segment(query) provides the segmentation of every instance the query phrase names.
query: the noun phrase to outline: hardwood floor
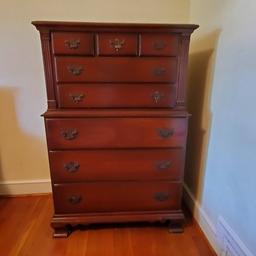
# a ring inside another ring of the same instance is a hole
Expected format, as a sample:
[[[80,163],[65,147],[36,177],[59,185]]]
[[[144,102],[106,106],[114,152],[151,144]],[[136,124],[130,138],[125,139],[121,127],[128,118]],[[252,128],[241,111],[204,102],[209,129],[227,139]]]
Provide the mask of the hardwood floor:
[[[52,239],[52,230],[49,224],[52,213],[52,200],[50,195],[43,195],[41,196],[34,196],[7,198],[0,198],[0,241],[1,255],[8,256],[31,256],[59,256],[78,256],[82,255],[89,256],[187,256],[210,256],[215,255],[209,245],[198,226],[188,216],[185,226],[185,231],[181,234],[172,234],[168,233],[167,228],[160,224],[136,224],[94,225],[87,229],[84,227],[75,231],[66,239]]]

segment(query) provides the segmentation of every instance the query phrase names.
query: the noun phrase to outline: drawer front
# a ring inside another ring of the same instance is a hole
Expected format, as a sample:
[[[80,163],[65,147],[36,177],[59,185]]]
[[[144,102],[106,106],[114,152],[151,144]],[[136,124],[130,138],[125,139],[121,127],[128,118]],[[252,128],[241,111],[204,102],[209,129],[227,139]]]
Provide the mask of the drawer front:
[[[152,150],[94,150],[72,151],[49,151],[50,164],[53,181],[55,183],[77,182],[86,181],[135,180],[166,180],[180,180],[183,172],[184,149],[170,149]]]
[[[141,53],[140,51],[141,56],[177,56],[179,52],[179,39],[177,35],[165,34],[142,34],[141,37]]]
[[[176,100],[176,85],[158,84],[149,85],[137,84],[85,84],[81,85],[71,84],[61,84],[57,86],[58,103],[60,108],[104,108],[127,107],[132,107],[136,108],[141,107],[149,107],[153,108],[158,107],[174,107]]]
[[[98,54],[104,56],[115,56],[128,55],[133,56],[137,55],[137,35],[135,34],[115,33],[103,33],[98,35],[97,45],[98,49]]]
[[[118,58],[114,57],[90,58],[82,57],[56,57],[55,60],[57,82],[169,82],[174,83],[176,82],[177,68],[177,60],[175,57],[171,58],[143,58],[121,57]]]
[[[66,119],[46,119],[46,129],[49,149],[64,149],[99,148],[114,148],[157,147],[181,147],[185,146],[187,126],[187,118],[73,118]]]
[[[59,214],[64,213],[99,212],[103,211],[108,212],[142,211],[173,210],[178,210],[180,206],[181,190],[182,187],[180,183],[160,182],[106,182],[108,183],[101,182],[95,183],[92,182],[88,183],[69,184],[61,185],[53,185],[53,192],[55,208],[55,213]]]
[[[78,55],[94,55],[94,41],[93,34],[85,33],[74,32],[70,33],[66,32],[55,32],[53,33],[52,34],[52,45],[53,53],[56,54]]]

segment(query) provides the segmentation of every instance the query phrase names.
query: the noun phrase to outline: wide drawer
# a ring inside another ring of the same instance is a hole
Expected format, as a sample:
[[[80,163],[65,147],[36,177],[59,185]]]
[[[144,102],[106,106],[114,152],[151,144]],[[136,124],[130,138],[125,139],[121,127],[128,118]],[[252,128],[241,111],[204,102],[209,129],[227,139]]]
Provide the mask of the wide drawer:
[[[181,191],[182,187],[181,183],[161,182],[101,182],[95,183],[90,183],[65,184],[57,185],[59,184],[53,186],[53,191],[55,210],[56,214],[88,212],[114,212],[137,211],[142,211],[173,210],[178,210],[180,207]]]
[[[72,32],[55,32],[53,33],[52,34],[52,45],[53,53],[56,54],[79,55],[94,55],[94,38],[93,34],[88,33]]]
[[[149,33],[145,34],[141,34],[141,50],[140,55],[143,56],[177,56],[179,52],[179,39],[178,35],[172,34],[160,34],[162,33],[156,34]]]
[[[85,181],[124,180],[180,180],[183,173],[184,149],[137,150],[133,150],[99,150],[67,151],[50,151],[49,153],[51,172],[54,183],[79,182]]]
[[[46,119],[46,126],[48,145],[49,149],[68,149],[91,148],[112,148],[161,147],[181,147],[185,146],[187,127],[187,118],[68,118],[66,119]]]
[[[98,54],[104,56],[120,56],[124,55],[129,56],[133,56],[137,55],[137,43],[138,39],[136,34],[128,33],[100,33],[97,37],[97,44]]]
[[[175,83],[177,75],[177,61],[176,57],[168,58],[143,58],[121,57],[118,58],[114,57],[101,57],[97,58],[83,57],[55,57],[56,77],[57,82],[153,82],[164,82]]]
[[[60,108],[90,108],[92,107],[97,108],[134,107],[172,107],[176,104],[176,85],[158,84],[149,84],[145,85],[141,84],[79,84],[60,84],[57,88],[58,102]]]

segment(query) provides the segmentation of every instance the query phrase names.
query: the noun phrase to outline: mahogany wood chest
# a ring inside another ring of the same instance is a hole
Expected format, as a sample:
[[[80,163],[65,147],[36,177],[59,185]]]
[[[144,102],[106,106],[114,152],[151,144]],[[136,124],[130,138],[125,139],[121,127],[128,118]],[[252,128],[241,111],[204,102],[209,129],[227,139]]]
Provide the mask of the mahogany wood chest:
[[[31,22],[40,31],[48,102],[48,111],[44,114],[54,203],[54,215],[51,223],[54,230],[54,237],[67,237],[70,227],[80,224],[115,222],[154,221],[169,221],[171,231],[181,231],[184,216],[181,210],[181,201],[188,118],[185,99],[186,78],[190,35],[198,25],[152,24],[118,24],[96,23],[52,22]]]

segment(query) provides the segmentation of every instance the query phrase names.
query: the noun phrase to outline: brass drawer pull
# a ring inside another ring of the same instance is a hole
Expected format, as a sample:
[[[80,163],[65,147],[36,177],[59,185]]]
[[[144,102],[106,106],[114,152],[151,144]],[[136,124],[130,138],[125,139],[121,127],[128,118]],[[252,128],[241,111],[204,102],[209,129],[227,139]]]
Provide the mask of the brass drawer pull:
[[[161,161],[157,163],[157,166],[158,170],[162,170],[169,169],[171,166],[171,162],[169,161]]]
[[[77,76],[81,74],[83,70],[83,67],[82,66],[78,66],[70,65],[71,66],[67,66],[68,71],[72,74],[72,75]]]
[[[78,103],[82,101],[83,101],[83,100],[85,96],[84,94],[69,94],[69,96],[74,103]]]
[[[77,204],[81,202],[82,198],[81,196],[79,196],[73,195],[69,197],[68,200],[71,204]]]
[[[173,129],[163,128],[159,128],[158,131],[159,136],[163,138],[167,138],[171,137],[174,133],[174,130]]]
[[[71,140],[76,138],[78,134],[78,131],[75,129],[67,129],[69,130],[65,130],[61,131],[62,136],[67,140]]]
[[[161,76],[165,74],[166,73],[166,69],[162,67],[157,67],[159,68],[155,68],[154,71],[154,75],[157,76]]]
[[[70,49],[75,49],[79,48],[80,44],[80,40],[71,39],[69,40],[65,40],[64,42],[66,47],[68,47]]]
[[[110,46],[115,49],[116,52],[118,52],[123,46],[125,42],[125,40],[121,40],[117,38],[114,39],[109,41],[110,42]]]
[[[73,162],[74,161],[64,164],[64,169],[69,172],[72,173],[78,171],[80,167],[80,164],[77,162]]]
[[[167,201],[170,197],[169,193],[161,192],[157,192],[156,194],[155,192],[154,198],[155,200],[160,202]]]
[[[163,41],[157,41],[153,43],[153,45],[154,49],[159,50],[160,50],[166,47],[166,43]]]
[[[155,91],[152,95],[152,97],[154,100],[156,104],[161,100],[162,97],[163,99],[164,95],[164,94],[158,91]]]

